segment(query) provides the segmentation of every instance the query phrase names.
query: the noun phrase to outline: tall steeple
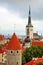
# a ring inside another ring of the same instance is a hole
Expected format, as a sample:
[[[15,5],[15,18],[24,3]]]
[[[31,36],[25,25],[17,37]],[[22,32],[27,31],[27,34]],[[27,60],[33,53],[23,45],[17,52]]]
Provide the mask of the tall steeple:
[[[26,27],[26,37],[30,37],[28,38],[33,39],[33,26],[31,22],[31,16],[30,5],[29,8],[29,14],[28,19],[28,23]]]
[[[33,27],[31,23],[31,16],[30,5],[29,8],[29,14],[28,19],[28,23],[26,27]]]
[[[30,6],[29,7],[29,12],[28,21],[28,25],[31,24],[31,17]]]

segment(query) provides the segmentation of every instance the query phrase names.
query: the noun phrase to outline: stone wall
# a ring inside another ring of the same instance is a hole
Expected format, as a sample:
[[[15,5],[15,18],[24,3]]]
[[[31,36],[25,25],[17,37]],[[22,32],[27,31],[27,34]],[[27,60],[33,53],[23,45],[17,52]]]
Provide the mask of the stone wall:
[[[6,65],[6,63],[0,63],[0,65]]]
[[[7,65],[21,65],[22,61],[21,63],[22,56],[21,55],[21,50],[14,50],[16,51],[12,50],[8,50],[7,53]]]

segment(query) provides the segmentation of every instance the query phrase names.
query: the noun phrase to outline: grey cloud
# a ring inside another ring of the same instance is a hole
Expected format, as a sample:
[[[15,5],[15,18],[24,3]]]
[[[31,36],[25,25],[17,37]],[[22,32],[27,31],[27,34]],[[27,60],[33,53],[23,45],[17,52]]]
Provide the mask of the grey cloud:
[[[36,19],[41,19],[39,20],[43,19],[43,0],[0,0],[0,2],[7,3],[8,7],[9,10],[13,12],[16,11],[20,13],[21,17],[28,17],[29,4],[30,3],[31,8],[31,12],[32,18],[38,20]]]

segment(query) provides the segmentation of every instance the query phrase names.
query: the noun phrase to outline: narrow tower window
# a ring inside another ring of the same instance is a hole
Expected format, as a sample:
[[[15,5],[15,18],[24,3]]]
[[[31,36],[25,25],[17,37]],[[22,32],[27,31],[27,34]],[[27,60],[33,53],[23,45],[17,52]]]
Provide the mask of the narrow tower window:
[[[17,52],[18,54],[18,51]]]
[[[27,29],[27,34],[29,34],[29,29]]]
[[[13,53],[13,51],[10,52]]]
[[[18,61],[17,64],[18,65]]]

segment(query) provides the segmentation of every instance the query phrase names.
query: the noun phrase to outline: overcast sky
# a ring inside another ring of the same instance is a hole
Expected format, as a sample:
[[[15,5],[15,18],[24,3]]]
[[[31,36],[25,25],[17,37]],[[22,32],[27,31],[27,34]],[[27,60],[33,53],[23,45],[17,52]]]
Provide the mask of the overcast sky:
[[[27,25],[28,19],[28,17],[29,13],[28,15],[29,9],[29,5],[30,3],[31,13],[31,18],[32,20],[31,21],[34,27],[34,32],[38,32],[37,31],[40,33],[43,33],[43,0],[0,0],[0,33],[8,34],[9,32],[9,34],[15,32],[16,32],[16,33],[21,35],[21,34],[25,35],[25,30],[26,32],[25,26]]]

